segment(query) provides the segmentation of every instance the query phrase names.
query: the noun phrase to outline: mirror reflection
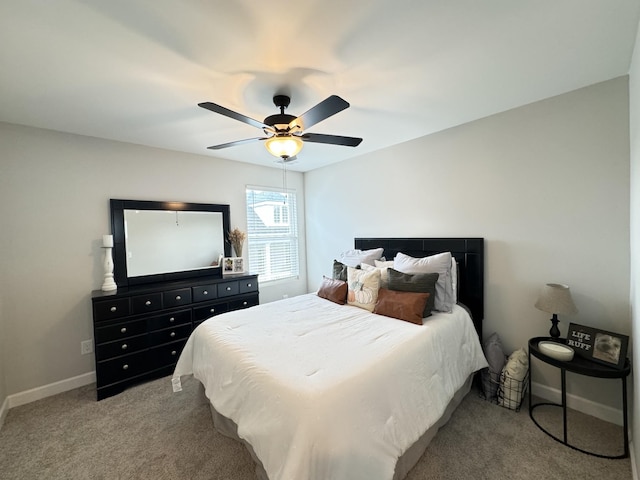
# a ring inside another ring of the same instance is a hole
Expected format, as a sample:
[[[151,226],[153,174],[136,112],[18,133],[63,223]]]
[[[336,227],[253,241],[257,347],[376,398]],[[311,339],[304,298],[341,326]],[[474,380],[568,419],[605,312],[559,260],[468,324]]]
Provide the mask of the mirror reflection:
[[[224,254],[224,240],[223,217],[222,212],[154,210],[132,210],[124,209],[126,261],[128,276],[133,277],[208,268],[212,266],[217,266],[220,259]]]

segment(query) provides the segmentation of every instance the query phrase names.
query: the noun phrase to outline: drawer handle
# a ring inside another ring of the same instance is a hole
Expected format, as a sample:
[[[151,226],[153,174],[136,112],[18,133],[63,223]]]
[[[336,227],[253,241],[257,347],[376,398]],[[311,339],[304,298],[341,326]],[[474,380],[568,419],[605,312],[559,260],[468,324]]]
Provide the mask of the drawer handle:
[[[124,370],[128,370],[129,367],[128,364],[124,364],[126,365],[123,365],[122,369]]]
[[[173,350],[172,352],[171,350],[171,355],[174,356],[177,354],[177,351]]]
[[[174,298],[177,300],[181,300],[181,296],[179,295],[178,295]]]
[[[116,306],[112,306],[110,309],[111,312],[116,312],[117,308]]]
[[[215,308],[211,308],[210,311],[210,313],[214,313],[215,312]]]
[[[206,290],[204,290],[203,293],[203,295],[208,295],[208,291]]]
[[[248,287],[252,287],[252,284],[250,283],[247,284]]]
[[[176,334],[173,330],[170,334],[170,337],[175,337]]]
[[[123,344],[121,347],[122,350],[126,350],[128,347],[128,345],[127,344]]]
[[[226,289],[227,291],[231,291],[231,287],[229,286],[227,286]]]
[[[150,306],[152,302],[149,300],[148,299],[145,303],[146,306]]]
[[[122,332],[120,333],[125,333],[127,332],[127,328],[126,327],[122,327],[120,331]]]
[[[173,323],[175,320],[175,318],[174,317],[170,317],[169,320],[169,322]]]

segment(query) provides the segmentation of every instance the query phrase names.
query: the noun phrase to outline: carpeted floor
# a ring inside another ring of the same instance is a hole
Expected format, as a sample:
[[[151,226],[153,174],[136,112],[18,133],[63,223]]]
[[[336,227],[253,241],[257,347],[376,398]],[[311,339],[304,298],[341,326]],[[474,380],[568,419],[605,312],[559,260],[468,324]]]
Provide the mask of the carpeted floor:
[[[200,479],[255,480],[252,460],[242,445],[213,431],[209,409],[198,383],[189,378],[183,380],[183,392],[173,394],[169,377],[132,388],[119,395],[96,402],[94,385],[81,388],[10,410],[0,433],[0,479],[15,479]],[[511,479],[580,480],[631,479],[630,459],[608,460],[586,455],[559,444],[539,430],[530,419],[526,405],[517,413],[485,401],[473,390],[464,400],[447,425],[441,429],[422,458],[410,473],[406,480]],[[586,449],[595,448],[607,455],[622,452],[622,428],[573,411],[569,419],[570,439]],[[550,427],[561,426],[560,408],[541,407],[537,419]]]

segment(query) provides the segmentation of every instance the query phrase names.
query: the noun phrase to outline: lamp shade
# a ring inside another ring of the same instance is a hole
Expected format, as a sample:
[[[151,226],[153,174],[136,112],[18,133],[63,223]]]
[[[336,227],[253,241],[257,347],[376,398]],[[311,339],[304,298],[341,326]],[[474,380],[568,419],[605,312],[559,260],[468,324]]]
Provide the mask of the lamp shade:
[[[303,146],[303,142],[299,137],[291,135],[276,135],[266,140],[265,145],[268,151],[274,156],[282,158],[289,158],[298,154],[301,150]]]
[[[545,312],[555,314],[574,315],[578,312],[571,295],[570,289],[567,285],[550,283],[544,286],[540,293],[539,297],[535,303],[535,307],[540,310]]]

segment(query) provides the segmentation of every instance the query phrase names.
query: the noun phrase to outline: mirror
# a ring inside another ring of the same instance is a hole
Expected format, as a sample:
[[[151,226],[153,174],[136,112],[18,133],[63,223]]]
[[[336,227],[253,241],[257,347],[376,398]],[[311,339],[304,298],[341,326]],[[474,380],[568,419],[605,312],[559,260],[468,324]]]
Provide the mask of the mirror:
[[[112,231],[114,238],[114,276],[119,287],[161,281],[168,281],[200,276],[221,276],[220,257],[231,255],[230,246],[225,240],[225,233],[229,231],[229,205],[123,200],[111,200]]]

